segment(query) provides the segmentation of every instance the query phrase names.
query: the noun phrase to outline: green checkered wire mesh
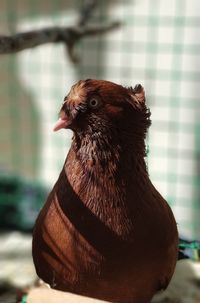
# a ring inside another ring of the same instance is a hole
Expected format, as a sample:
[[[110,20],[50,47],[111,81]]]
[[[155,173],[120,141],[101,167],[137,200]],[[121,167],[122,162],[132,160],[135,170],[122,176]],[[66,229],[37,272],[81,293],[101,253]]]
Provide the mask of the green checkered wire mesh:
[[[48,44],[13,55],[5,55],[0,57],[0,145],[1,152],[0,161],[0,169],[50,186],[55,182],[61,168],[70,145],[71,133],[64,131],[53,133],[52,128],[57,118],[57,113],[64,97],[74,82],[81,78],[102,78],[129,86],[142,83],[146,90],[147,102],[151,109],[153,122],[148,137],[148,166],[151,179],[157,188],[172,206],[181,234],[194,238],[200,238],[200,110],[199,90],[200,80],[200,0],[135,0],[119,1],[99,1],[99,6],[92,21],[121,20],[123,24],[121,28],[102,36],[82,40],[76,50],[81,60],[79,64],[75,65],[67,57],[64,46]],[[0,16],[1,34],[6,34],[33,29],[37,29],[50,25],[71,25],[76,23],[81,1],[68,1],[54,0],[42,1],[20,0],[12,1],[6,0],[0,2]]]

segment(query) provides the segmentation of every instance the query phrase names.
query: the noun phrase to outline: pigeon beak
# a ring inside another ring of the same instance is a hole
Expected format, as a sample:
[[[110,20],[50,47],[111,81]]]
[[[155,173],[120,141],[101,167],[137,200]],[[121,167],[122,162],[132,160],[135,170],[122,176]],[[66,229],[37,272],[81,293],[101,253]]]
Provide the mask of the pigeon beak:
[[[71,122],[68,116],[69,115],[66,115],[62,110],[60,113],[60,118],[59,118],[54,126],[53,131],[57,131],[63,128],[68,128],[70,126]]]
[[[57,131],[63,128],[67,128],[67,127],[69,124],[67,120],[65,119],[59,118],[56,123],[53,129],[53,131]]]

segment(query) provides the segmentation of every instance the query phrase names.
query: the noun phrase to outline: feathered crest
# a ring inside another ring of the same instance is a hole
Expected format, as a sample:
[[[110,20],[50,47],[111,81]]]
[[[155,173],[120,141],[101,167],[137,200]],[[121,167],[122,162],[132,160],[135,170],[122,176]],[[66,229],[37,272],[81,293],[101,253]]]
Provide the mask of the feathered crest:
[[[145,91],[142,85],[140,84],[136,84],[134,88],[130,87],[127,88],[128,92],[129,91],[131,98],[133,102],[133,105],[137,107],[143,107],[145,104],[146,99],[145,98]]]
[[[134,88],[130,87],[127,88],[128,91],[130,96],[129,103],[137,110],[142,114],[142,119],[145,129],[145,133],[151,124],[151,122],[150,118],[151,114],[149,108],[147,108],[146,104],[145,91],[142,85],[141,84],[137,84]]]

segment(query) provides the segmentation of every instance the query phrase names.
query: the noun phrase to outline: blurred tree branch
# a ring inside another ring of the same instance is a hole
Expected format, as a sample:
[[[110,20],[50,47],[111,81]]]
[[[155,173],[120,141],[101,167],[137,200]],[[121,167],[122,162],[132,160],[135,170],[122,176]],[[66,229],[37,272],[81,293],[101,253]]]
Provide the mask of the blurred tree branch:
[[[81,8],[80,12],[79,17],[78,25],[81,26],[85,25],[86,24],[87,24],[93,13],[93,12],[95,9],[97,5],[98,0],[84,0],[83,5]]]
[[[118,27],[120,24],[119,22],[115,21],[105,24],[87,25],[88,21],[90,18],[96,5],[97,1],[93,0],[87,0],[82,8],[80,12],[80,16],[77,25],[69,27],[49,27],[38,30],[34,30],[26,32],[18,33],[11,36],[4,36],[0,35],[0,54],[8,54],[18,52],[26,49],[35,47],[43,44],[50,43],[58,43],[62,42],[66,45],[69,57],[73,62],[77,62],[78,60],[77,56],[74,53],[74,45],[82,38],[90,36],[94,36],[105,33]]]

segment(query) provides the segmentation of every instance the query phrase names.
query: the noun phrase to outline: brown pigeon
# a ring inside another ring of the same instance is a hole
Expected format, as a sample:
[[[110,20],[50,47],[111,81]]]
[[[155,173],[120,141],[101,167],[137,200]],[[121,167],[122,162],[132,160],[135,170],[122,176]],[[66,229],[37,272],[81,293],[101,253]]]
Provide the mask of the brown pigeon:
[[[65,98],[60,111],[60,118],[55,126],[55,131],[64,128],[73,130],[72,144],[59,177],[37,219],[33,234],[33,258],[38,276],[46,282],[53,288],[104,300],[112,302],[127,303],[149,303],[152,297],[158,290],[166,288],[173,274],[176,263],[178,250],[178,238],[176,222],[169,206],[150,181],[145,161],[145,139],[147,130],[150,124],[150,113],[146,106],[144,89],[141,85],[137,85],[133,88],[126,88],[122,86],[108,81],[87,79],[78,82],[72,87],[70,92]]]

